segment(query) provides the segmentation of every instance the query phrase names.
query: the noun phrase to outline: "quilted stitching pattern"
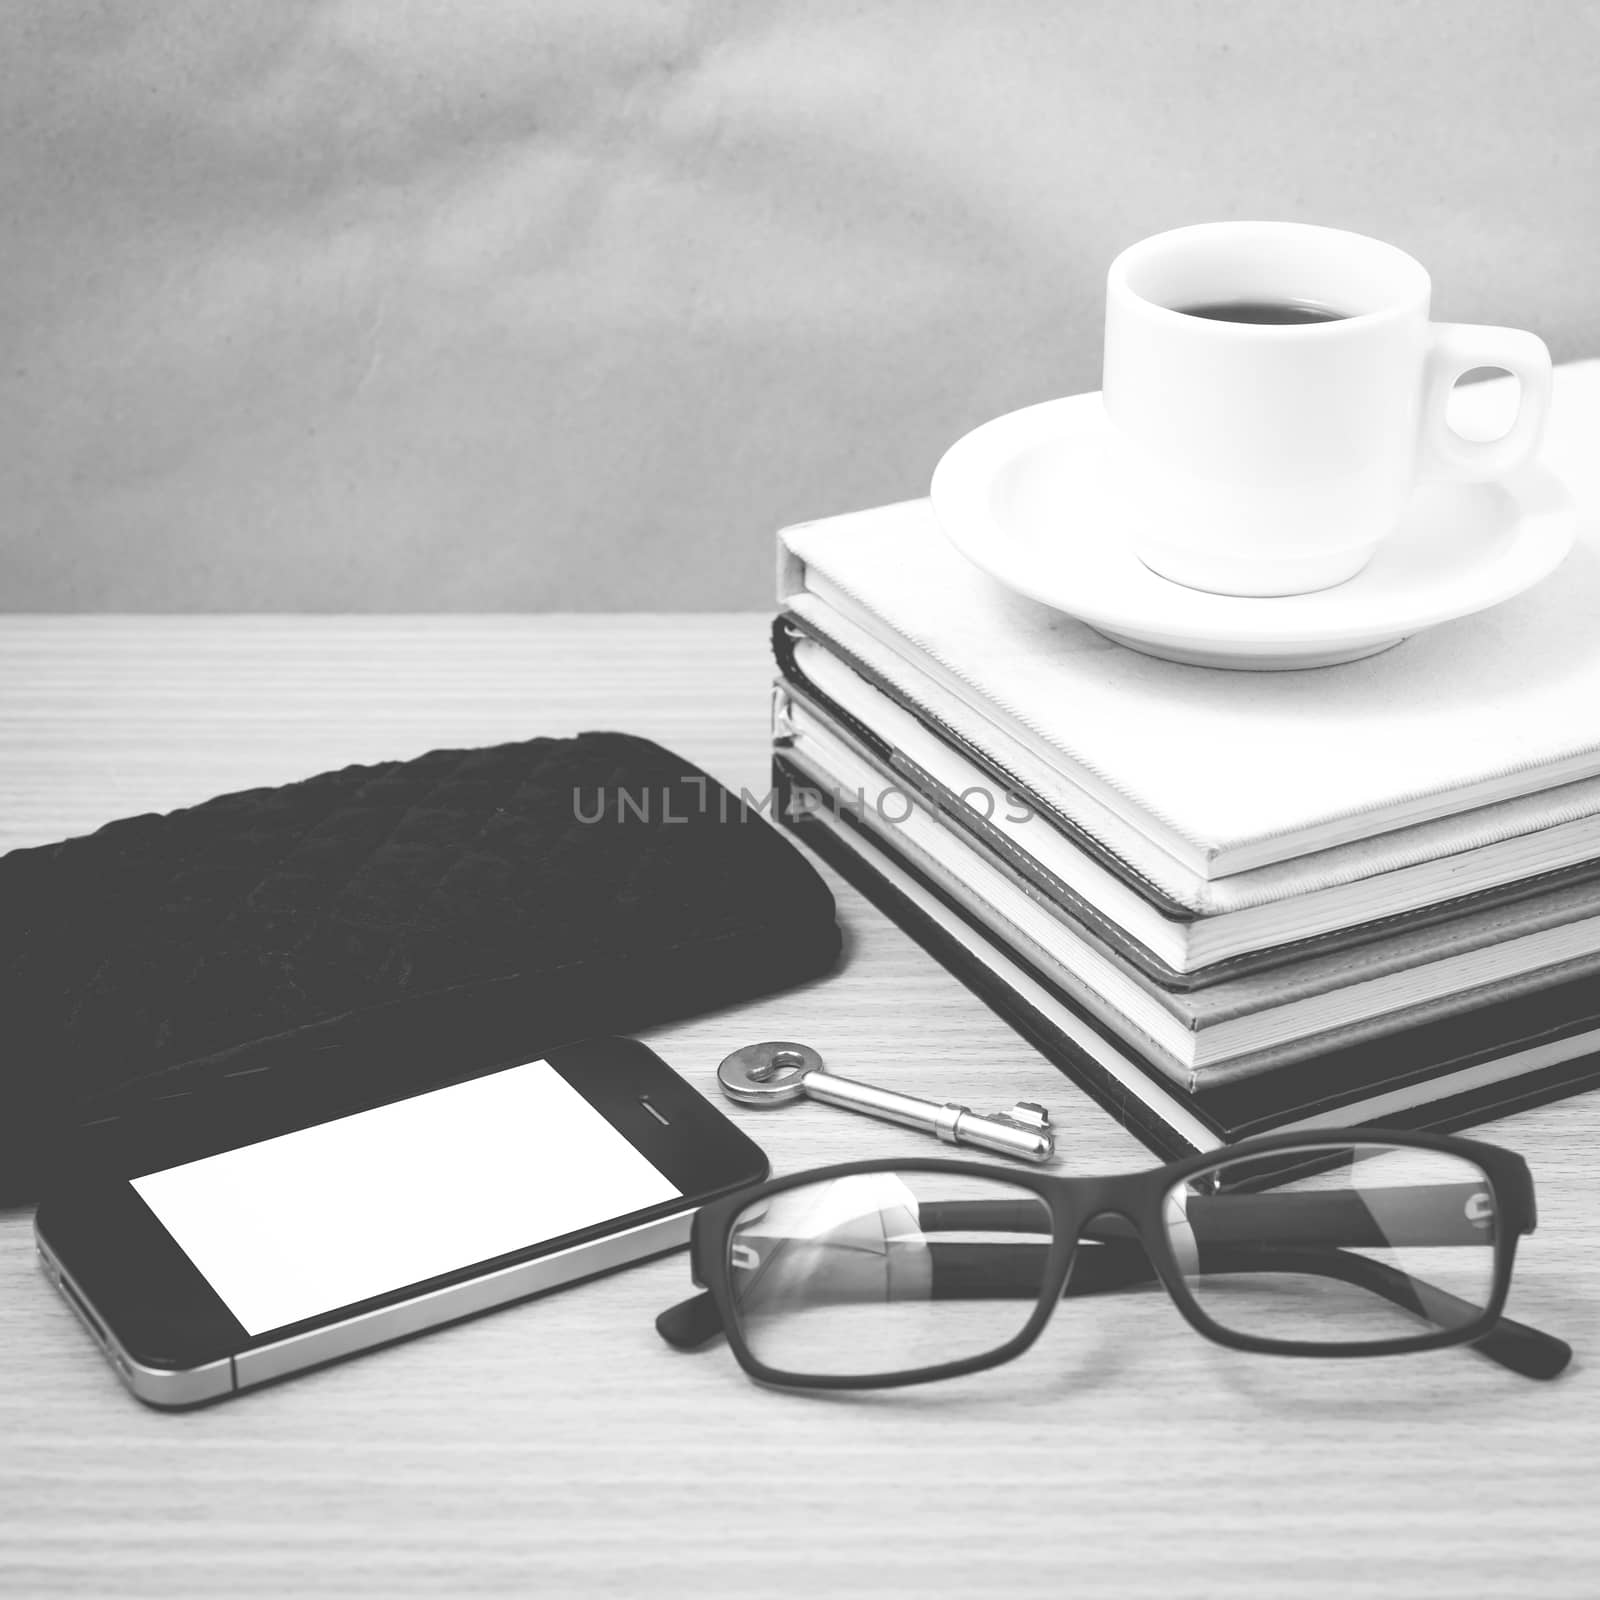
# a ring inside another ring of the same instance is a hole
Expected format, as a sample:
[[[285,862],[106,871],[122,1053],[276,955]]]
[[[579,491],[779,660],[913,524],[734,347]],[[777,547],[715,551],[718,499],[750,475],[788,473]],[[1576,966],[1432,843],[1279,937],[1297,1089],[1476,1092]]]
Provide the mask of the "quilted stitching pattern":
[[[494,979],[513,980],[558,1023],[561,1036],[629,1029],[815,975],[836,958],[839,940],[827,887],[789,842],[696,769],[651,742],[612,732],[470,750],[436,750],[413,760],[328,772],[285,787],[233,793],[181,811],[119,820],[87,836],[0,857],[0,1007],[13,1048],[0,1077],[0,1186],[51,1100],[75,1118],[156,1090],[176,1072],[189,1084],[211,1054],[397,1001],[418,1005]],[[648,821],[631,809],[618,821],[618,793],[649,803]],[[540,1017],[528,1016],[528,1043],[540,1046]],[[606,796],[606,819],[585,822]]]

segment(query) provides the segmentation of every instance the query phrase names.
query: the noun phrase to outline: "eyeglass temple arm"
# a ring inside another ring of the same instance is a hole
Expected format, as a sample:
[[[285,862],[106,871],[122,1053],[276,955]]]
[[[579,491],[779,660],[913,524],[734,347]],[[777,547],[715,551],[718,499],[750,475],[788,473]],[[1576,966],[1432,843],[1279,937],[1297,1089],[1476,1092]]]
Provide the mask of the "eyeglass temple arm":
[[[1440,1328],[1476,1317],[1479,1308],[1385,1263],[1332,1247],[1236,1246],[1206,1244],[1201,1261],[1205,1273],[1289,1272],[1335,1278],[1380,1296]],[[934,1264],[933,1293],[936,1298],[1006,1297],[1036,1295],[1045,1246],[929,1245]],[[1136,1238],[1116,1238],[1079,1248],[1065,1293],[1068,1298],[1110,1292],[1154,1280],[1158,1275]],[[1571,1348],[1562,1340],[1504,1316],[1472,1346],[1508,1369],[1533,1379],[1556,1377],[1571,1362]],[[1030,1263],[1018,1255],[992,1254],[996,1252],[1037,1252]]]
[[[659,1314],[655,1320],[656,1329],[663,1340],[676,1349],[688,1351],[702,1348],[724,1333],[723,1321],[710,1292],[703,1291],[668,1308]]]
[[[1202,1259],[1204,1270],[1224,1273],[1266,1270],[1317,1274],[1336,1278],[1376,1294],[1440,1327],[1478,1315],[1478,1308],[1445,1290],[1414,1278],[1389,1264],[1334,1249],[1225,1248],[1207,1251]],[[1502,1316],[1488,1332],[1473,1342],[1474,1348],[1507,1368],[1533,1379],[1555,1378],[1571,1362],[1571,1347],[1556,1337]]]
[[[1198,1194],[1186,1197],[1181,1214],[1200,1244],[1303,1244],[1328,1247],[1485,1245],[1494,1219],[1491,1200],[1482,1184],[1466,1183],[1323,1192]],[[1053,1226],[1041,1201],[925,1201],[918,1210],[919,1226],[929,1232],[976,1231],[1050,1233]],[[1117,1218],[1106,1216],[1107,1234],[1117,1226],[1130,1237],[1134,1229]],[[1097,1236],[1092,1226],[1084,1236]]]
[[[1377,1294],[1439,1326],[1477,1312],[1475,1307],[1382,1262],[1343,1253],[1340,1247],[1484,1245],[1488,1216],[1477,1203],[1487,1194],[1481,1184],[1467,1183],[1302,1193],[1195,1195],[1186,1200],[1186,1218],[1205,1254],[1207,1271],[1289,1271],[1335,1277]],[[1109,1214],[1093,1221],[1083,1236],[1118,1241],[1133,1259],[1112,1264],[1100,1250],[1078,1253],[1066,1295],[1108,1292],[1156,1277],[1130,1222]],[[1473,1347],[1509,1369],[1531,1378],[1552,1379],[1568,1366],[1573,1351],[1563,1340],[1504,1316]],[[919,1223],[929,1231],[1000,1230],[1048,1233],[1050,1226],[1036,1201],[928,1202],[919,1211]],[[1300,1250],[1282,1248],[1293,1243],[1314,1247]]]
[[[1047,1246],[1030,1244],[929,1245],[934,1267],[931,1293],[936,1299],[1036,1297]],[[1080,1252],[1068,1290],[1069,1295],[1108,1292],[1153,1281],[1155,1275],[1141,1246],[1131,1240]],[[655,1325],[661,1337],[675,1348],[687,1350],[700,1348],[725,1332],[723,1322],[709,1290],[675,1304],[658,1315]]]
[[[1361,1287],[1440,1325],[1476,1309],[1447,1292],[1419,1283],[1386,1264],[1332,1250],[1270,1248],[1219,1252],[1207,1258],[1208,1271],[1288,1271],[1334,1277]],[[934,1298],[1030,1298],[1037,1294],[1046,1245],[934,1245]],[[1079,1248],[1065,1293],[1069,1298],[1112,1292],[1155,1281],[1157,1275],[1141,1245],[1132,1239],[1100,1242]],[[1569,1363],[1572,1349],[1562,1340],[1504,1316],[1472,1346],[1506,1368],[1535,1379],[1555,1378]],[[702,1348],[724,1332],[721,1316],[708,1290],[666,1309],[656,1319],[657,1332],[669,1344],[682,1351]]]
[[[1334,1277],[1371,1291],[1440,1326],[1476,1313],[1476,1307],[1381,1262],[1345,1253],[1320,1240],[1317,1248],[1296,1249],[1270,1245],[1232,1248],[1207,1244],[1206,1266],[1209,1271],[1288,1271]],[[1047,1246],[993,1244],[928,1246],[936,1269],[932,1289],[936,1298],[1030,1297],[1036,1294]],[[1126,1221],[1107,1216],[1096,1231],[1112,1235],[1079,1248],[1066,1292],[1068,1298],[1111,1292],[1154,1281],[1157,1274]],[[1531,1378],[1553,1378],[1568,1365],[1572,1350],[1564,1341],[1504,1316],[1473,1347],[1500,1364]],[[702,1348],[725,1330],[711,1293],[703,1292],[665,1310],[655,1319],[659,1335],[676,1349]],[[999,1226],[994,1209],[1011,1209],[1008,1202],[951,1203],[937,1223],[923,1211],[923,1226],[949,1229]],[[1025,1207],[1007,1223],[1015,1231],[1045,1231],[1037,1207]],[[971,1215],[976,1208],[986,1211],[981,1221]]]
[[[934,1298],[1031,1298],[1037,1295],[1046,1245],[931,1245],[935,1267],[932,1291]],[[1151,1282],[1156,1276],[1141,1246],[1131,1239],[1079,1251],[1066,1293],[1070,1296],[1110,1292]],[[656,1319],[657,1332],[674,1348],[689,1350],[703,1347],[726,1331],[710,1291],[703,1291],[664,1310]]]

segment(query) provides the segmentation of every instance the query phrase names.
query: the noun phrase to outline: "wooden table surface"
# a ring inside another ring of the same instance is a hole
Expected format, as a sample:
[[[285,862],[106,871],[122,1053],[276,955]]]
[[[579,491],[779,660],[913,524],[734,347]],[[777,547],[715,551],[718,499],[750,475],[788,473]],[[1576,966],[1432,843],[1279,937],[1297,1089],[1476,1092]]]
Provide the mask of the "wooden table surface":
[[[134,1403],[34,1266],[28,1215],[0,1213],[0,1593],[154,1595],[536,1592],[542,1595],[1593,1595],[1600,1592],[1599,1394],[1589,1353],[1600,1349],[1600,1097],[1519,1114],[1491,1130],[1532,1162],[1542,1222],[1520,1257],[1511,1312],[1574,1342],[1578,1361],[1556,1384],[1529,1383],[1464,1350],[1363,1362],[1290,1361],[1229,1352],[1196,1337],[1159,1292],[1066,1303],[1032,1353],[990,1375],[846,1400],[767,1393],[744,1380],[724,1348],[683,1356],[657,1340],[652,1316],[688,1290],[684,1259],[671,1257],[190,1414],[161,1414]],[[663,740],[731,785],[765,791],[768,662],[761,616],[476,618],[13,618],[0,621],[0,850],[84,831],[113,817],[427,748],[614,726]],[[837,884],[849,951],[841,970],[813,986],[648,1035],[667,1060],[710,1094],[716,1062],[736,1044],[778,1035],[811,1041],[837,1069],[926,1095],[993,1107],[1044,1099],[1065,1131],[1065,1171],[1116,1170],[1147,1163],[1140,1147],[858,896]],[[823,1161],[933,1150],[923,1138],[822,1106],[735,1112],[784,1172]]]

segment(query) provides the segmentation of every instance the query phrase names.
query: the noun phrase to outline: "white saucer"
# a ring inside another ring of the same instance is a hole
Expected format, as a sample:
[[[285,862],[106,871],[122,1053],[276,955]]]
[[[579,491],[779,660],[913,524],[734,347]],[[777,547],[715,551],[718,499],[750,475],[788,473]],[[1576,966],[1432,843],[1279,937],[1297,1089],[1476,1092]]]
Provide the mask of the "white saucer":
[[[929,492],[944,533],[969,561],[1005,586],[1087,623],[1110,638],[1150,655],[1190,664],[1241,669],[1303,668],[1351,661],[1389,648],[1415,632],[1488,608],[1529,588],[1554,570],[1572,548],[1575,520],[1570,496],[1556,476],[1536,464],[1496,483],[1443,483],[1418,490],[1397,529],[1360,574],[1328,590],[1276,599],[1224,596],[1187,588],[1156,575],[1138,560],[1119,528],[1119,498],[1105,452],[1106,421],[1097,392],[1035,405],[994,419],[958,440],[938,463]]]

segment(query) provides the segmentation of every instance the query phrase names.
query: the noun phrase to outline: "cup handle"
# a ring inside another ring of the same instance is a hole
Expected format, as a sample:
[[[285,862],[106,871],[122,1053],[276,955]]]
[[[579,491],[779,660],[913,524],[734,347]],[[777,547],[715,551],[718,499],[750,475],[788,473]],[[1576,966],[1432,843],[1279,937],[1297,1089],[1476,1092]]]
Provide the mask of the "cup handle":
[[[1503,476],[1521,465],[1535,453],[1543,435],[1552,389],[1552,363],[1546,344],[1532,332],[1493,326],[1437,323],[1430,325],[1430,347],[1425,368],[1422,427],[1424,449],[1434,462],[1456,476],[1479,479]],[[1482,441],[1468,439],[1451,427],[1446,416],[1450,393],[1461,375],[1477,367],[1503,368],[1521,383],[1519,410],[1509,430],[1499,438]]]

